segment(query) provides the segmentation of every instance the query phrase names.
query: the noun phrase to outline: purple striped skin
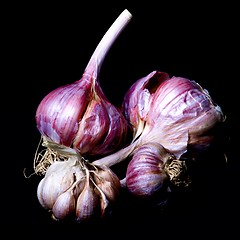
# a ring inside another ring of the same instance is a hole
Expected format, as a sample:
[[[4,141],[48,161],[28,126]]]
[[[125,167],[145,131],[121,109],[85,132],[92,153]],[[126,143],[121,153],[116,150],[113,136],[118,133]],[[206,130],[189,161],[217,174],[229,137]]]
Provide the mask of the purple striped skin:
[[[108,101],[101,88],[98,82],[96,82],[93,97],[88,106],[79,124],[79,128],[73,143],[74,147],[81,150],[81,153],[90,156],[97,156],[110,153],[114,151],[124,143],[127,133],[127,124],[126,120],[120,110]]]
[[[103,101],[93,99],[89,104],[83,116],[83,117],[79,123],[79,126],[78,131],[74,140],[73,146],[79,149],[81,149],[81,154],[85,154],[91,151],[93,152],[96,144],[100,143],[98,142],[103,142],[107,132],[108,132],[108,127],[110,123],[108,116],[108,110],[104,105]]]
[[[160,144],[156,143],[148,143],[138,148],[132,158],[128,165],[126,173],[126,184],[128,189],[133,195],[145,198],[153,195],[161,190],[167,189],[167,177],[166,173],[162,170],[163,163],[172,155],[165,150]]]
[[[68,147],[72,144],[78,130],[78,124],[82,117],[93,94],[92,89],[92,79],[90,79],[89,75],[85,75],[82,79],[71,84],[57,88],[44,97],[40,103],[37,109],[36,113],[36,117],[37,127],[41,134],[49,139],[54,142]]]
[[[102,151],[106,154],[110,153],[121,147],[125,142],[127,136],[128,126],[127,122],[122,113],[121,110],[110,103],[104,94],[98,82],[97,81],[95,87],[98,95],[102,100],[103,103],[108,111],[108,116],[109,122],[108,129],[105,136],[103,141],[98,143],[94,147],[94,154],[97,155],[101,155]]]
[[[172,77],[172,78],[162,83],[159,87],[154,96],[153,100],[149,114],[148,119],[149,124],[150,124],[161,115],[162,116],[170,117],[174,119],[188,120],[198,116],[203,112],[210,110],[213,104],[210,98],[196,82],[180,77]]]

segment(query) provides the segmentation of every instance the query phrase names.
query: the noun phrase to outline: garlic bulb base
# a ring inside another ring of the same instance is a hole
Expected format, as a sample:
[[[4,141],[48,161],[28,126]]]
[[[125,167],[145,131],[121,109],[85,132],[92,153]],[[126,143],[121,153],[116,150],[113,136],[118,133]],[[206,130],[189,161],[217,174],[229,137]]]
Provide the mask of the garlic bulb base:
[[[185,161],[183,160],[173,159],[171,158],[165,163],[163,168],[167,175],[168,175],[171,182],[172,183],[176,186],[179,187],[189,187],[191,184],[192,180],[187,169],[187,166]]]

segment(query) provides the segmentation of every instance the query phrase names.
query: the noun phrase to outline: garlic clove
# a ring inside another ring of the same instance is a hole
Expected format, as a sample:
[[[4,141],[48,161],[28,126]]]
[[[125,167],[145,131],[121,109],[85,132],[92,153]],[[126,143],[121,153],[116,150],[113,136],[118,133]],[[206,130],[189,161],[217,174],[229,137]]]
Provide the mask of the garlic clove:
[[[94,154],[94,149],[96,145],[103,141],[108,131],[108,127],[110,123],[108,116],[108,112],[104,105],[103,101],[99,99],[93,99],[88,106],[85,113],[84,113],[83,117],[79,123],[79,128],[73,143],[73,146],[79,149],[81,149],[81,154],[85,154],[89,152],[91,152],[91,154]]]
[[[48,177],[41,180],[38,187],[38,197],[39,201],[42,205],[44,207],[48,209],[52,209],[52,207],[56,200],[59,195],[63,192],[61,189],[60,183],[57,181],[56,180],[57,178],[53,176],[53,173],[51,177],[51,175]],[[56,174],[55,175],[56,177]]]
[[[108,207],[109,207],[109,201],[103,191],[96,185],[96,188],[94,189],[96,193],[99,197],[100,202],[101,218],[104,218],[106,216]]]
[[[108,116],[109,120],[108,131],[105,136],[103,141],[98,143],[94,148],[94,152],[95,156],[103,155],[102,153],[106,153],[104,155],[106,155],[115,151],[125,144],[127,133],[129,129],[128,128],[126,120],[120,110],[113,105],[108,102],[105,102],[106,106],[108,110]]]
[[[99,203],[100,205],[99,197],[94,190],[94,188],[90,182],[89,178],[87,178],[86,183],[83,190],[77,199],[76,208],[76,221],[79,222],[85,222],[96,218],[100,216],[100,208]]]
[[[73,214],[75,210],[75,203],[76,201],[73,192],[73,190],[71,189],[59,195],[56,200],[52,208],[52,212],[54,219],[59,220],[65,219],[67,217]]]
[[[51,209],[51,205],[53,204],[48,204],[46,200],[44,195],[43,194],[43,189],[45,182],[45,178],[42,178],[37,187],[37,196],[38,200],[42,207],[44,207],[46,209]]]
[[[120,188],[121,186],[120,180],[116,173],[109,167],[102,165],[104,166],[98,166],[98,169],[95,173],[94,178],[95,182],[98,182],[100,178],[101,179],[104,181],[108,181],[113,183],[113,186],[114,184],[116,188]]]
[[[101,88],[98,82],[96,82],[94,96],[84,114],[82,119],[79,124],[79,129],[73,143],[74,147],[81,150],[81,154],[86,156],[90,156],[105,155],[114,151],[121,147],[126,139],[128,129],[126,120],[120,110],[108,101]]]
[[[119,188],[118,188],[113,184],[114,183],[109,181],[103,180],[97,180],[96,183],[97,185],[102,191],[105,195],[108,200],[109,201],[113,203],[114,203],[119,195]]]
[[[73,193],[76,199],[77,199],[79,195],[83,190],[86,183],[85,181],[85,177],[83,178],[76,178],[78,179],[82,179],[78,181],[73,189]]]

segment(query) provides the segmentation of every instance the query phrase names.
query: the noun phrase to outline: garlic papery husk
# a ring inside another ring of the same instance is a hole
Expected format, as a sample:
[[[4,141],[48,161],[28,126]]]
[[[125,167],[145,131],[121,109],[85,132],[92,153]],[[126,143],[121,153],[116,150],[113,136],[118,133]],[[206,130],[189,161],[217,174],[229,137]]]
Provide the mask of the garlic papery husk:
[[[99,84],[99,72],[105,57],[110,48],[118,36],[126,26],[130,20],[132,16],[128,10],[124,10],[114,22],[105,34],[99,43],[91,57],[85,69],[81,78],[73,83],[57,88],[45,96],[38,106],[36,113],[36,119],[37,127],[43,138],[47,141],[67,147],[73,148],[77,148],[86,158],[97,155],[102,156],[117,150],[126,140],[127,123],[121,111],[107,100]]]
[[[135,82],[129,89],[125,95],[122,105],[122,110],[127,120],[130,124],[133,129],[133,142],[141,134],[144,128],[148,112],[149,112],[154,93],[158,87],[165,79],[169,78],[168,74],[164,72],[155,72],[155,71],[142,78]]]
[[[161,144],[157,143],[152,143],[150,142],[143,145],[134,151],[132,158],[128,164],[126,174],[126,185],[129,191],[134,195],[143,198],[147,198],[152,197],[156,195],[156,193],[167,191],[169,182],[168,176],[164,170],[164,163],[173,159],[175,159],[175,156],[166,150]]]
[[[141,141],[145,142],[150,141],[158,141],[167,149],[173,153],[178,159],[191,148],[191,151],[196,150],[204,151],[210,146],[214,136],[214,131],[224,120],[224,116],[220,107],[213,102],[207,90],[203,89],[199,84],[192,80],[180,77],[170,77],[162,72],[157,71],[153,71],[144,78],[138,80],[130,89],[127,93],[123,103],[124,114],[128,117],[133,113],[140,116],[144,108],[144,127],[140,129],[141,137]],[[146,92],[152,97],[150,102],[149,97],[136,99],[135,94],[146,96]],[[131,118],[128,118],[132,127],[136,127],[135,120]],[[149,83],[142,88],[136,88],[143,82]],[[143,107],[147,105],[147,109]],[[136,108],[135,106],[141,106]]]

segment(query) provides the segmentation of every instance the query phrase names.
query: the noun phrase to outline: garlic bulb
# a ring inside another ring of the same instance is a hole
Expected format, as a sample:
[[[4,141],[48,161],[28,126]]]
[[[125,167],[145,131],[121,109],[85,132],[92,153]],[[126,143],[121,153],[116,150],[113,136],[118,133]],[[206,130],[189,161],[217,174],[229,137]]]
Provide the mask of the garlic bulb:
[[[110,103],[100,87],[98,75],[105,56],[115,40],[130,20],[131,16],[128,10],[124,10],[108,30],[96,48],[86,67],[81,79],[65,86],[62,86],[52,91],[43,98],[38,107],[36,113],[36,117],[37,127],[44,139],[57,145],[73,148],[77,148],[85,158],[91,157],[102,156],[113,152],[121,147],[125,141],[128,128],[127,123],[120,109]]]
[[[129,163],[127,167],[126,176],[126,185],[129,191],[133,194],[142,198],[151,197],[160,191],[166,191],[168,187],[169,180],[167,175],[164,169],[164,163],[171,159],[176,158],[172,154],[165,149],[161,144],[157,143],[147,143],[135,150],[132,158]]]
[[[78,222],[90,221],[104,217],[107,215],[106,209],[110,208],[114,205],[119,196],[120,186],[121,188],[120,181],[116,174],[108,167],[98,167],[90,163],[83,159],[75,157],[72,157],[65,161],[54,161],[49,168],[48,168],[44,177],[39,183],[37,190],[37,196],[40,204],[52,214],[52,218],[56,220],[63,220],[67,218],[71,218]]]
[[[207,90],[202,88],[199,84],[192,80],[180,77],[171,77],[166,73],[158,71],[153,71],[145,77],[138,80],[132,85],[126,94],[122,106],[123,112],[127,119],[133,130],[133,139],[132,143],[117,152],[94,161],[94,164],[111,166],[124,160],[133,154],[133,151],[144,144],[151,142],[158,142],[179,160],[183,155],[190,159],[192,159],[210,147],[215,137],[215,133],[225,120],[222,110],[212,99]]]

